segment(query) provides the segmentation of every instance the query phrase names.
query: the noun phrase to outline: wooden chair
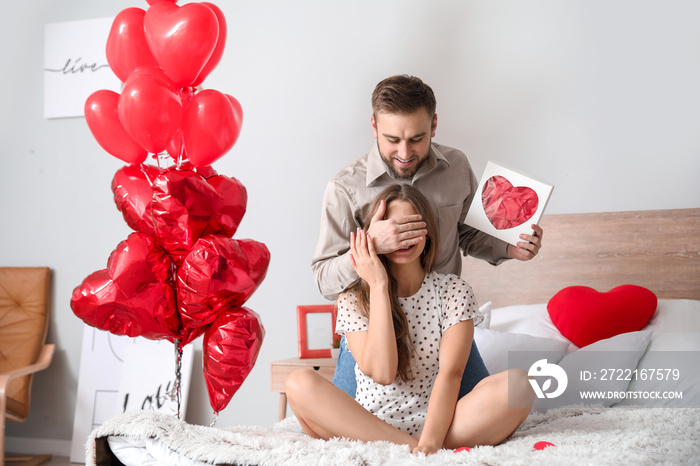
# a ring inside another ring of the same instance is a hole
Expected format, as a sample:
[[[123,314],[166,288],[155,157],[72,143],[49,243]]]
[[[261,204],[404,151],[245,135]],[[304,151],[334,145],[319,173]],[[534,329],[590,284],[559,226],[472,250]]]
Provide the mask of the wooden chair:
[[[5,457],[5,421],[10,420],[18,422],[24,422],[29,414],[31,386],[34,373],[47,368],[51,362],[55,345],[45,343],[48,329],[51,279],[51,270],[45,267],[0,267],[0,416],[2,420],[2,432],[0,432],[0,466],[6,463],[41,464],[51,459],[51,455]]]

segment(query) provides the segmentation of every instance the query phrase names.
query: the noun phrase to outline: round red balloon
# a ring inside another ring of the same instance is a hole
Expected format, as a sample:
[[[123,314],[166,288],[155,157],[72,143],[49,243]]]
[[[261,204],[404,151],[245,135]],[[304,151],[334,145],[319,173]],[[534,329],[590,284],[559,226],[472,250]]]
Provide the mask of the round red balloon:
[[[140,164],[145,160],[148,154],[147,150],[142,147],[126,132],[119,119],[118,112],[118,103],[121,96],[113,91],[105,90],[98,90],[89,96],[85,104],[84,111],[87,124],[96,140],[105,151],[125,162],[132,164]]]
[[[145,11],[139,8],[125,8],[115,18],[111,27],[106,46],[106,56],[110,67],[121,81],[125,82],[132,71],[142,65],[150,65],[157,66],[157,62],[150,51],[146,42],[143,26]]]
[[[199,167],[209,165],[224,155],[233,147],[239,136],[243,119],[242,110],[237,100],[232,97],[215,90],[205,90],[197,93],[188,106],[183,117],[182,130],[186,152],[189,160],[195,167]]]
[[[151,5],[144,17],[144,32],[150,50],[158,63],[175,84],[180,87],[191,86],[195,81],[212,55],[216,47],[219,34],[219,22],[216,15],[210,7],[197,3],[187,4],[181,7],[169,2],[161,1]]]
[[[265,335],[265,331],[260,318],[258,314],[248,308],[230,309],[222,315],[206,330],[203,343],[203,364],[204,374],[211,406],[216,413],[224,409],[251,371],[256,361]]]
[[[183,110],[180,98],[172,83],[159,68],[152,66],[141,66],[131,73],[125,84],[120,97],[118,109],[119,119],[127,133],[143,147],[153,153],[159,153],[163,151],[176,133],[182,121]]]

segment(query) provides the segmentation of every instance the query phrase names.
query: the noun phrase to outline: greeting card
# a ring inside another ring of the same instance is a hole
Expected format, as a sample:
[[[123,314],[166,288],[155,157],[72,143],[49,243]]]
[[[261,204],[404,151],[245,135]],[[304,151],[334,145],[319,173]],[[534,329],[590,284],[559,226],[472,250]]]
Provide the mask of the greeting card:
[[[532,224],[538,224],[545,209],[553,188],[552,185],[509,167],[489,161],[484,172],[466,217],[465,223],[486,233],[514,245],[523,240],[519,238],[520,233],[533,234]]]

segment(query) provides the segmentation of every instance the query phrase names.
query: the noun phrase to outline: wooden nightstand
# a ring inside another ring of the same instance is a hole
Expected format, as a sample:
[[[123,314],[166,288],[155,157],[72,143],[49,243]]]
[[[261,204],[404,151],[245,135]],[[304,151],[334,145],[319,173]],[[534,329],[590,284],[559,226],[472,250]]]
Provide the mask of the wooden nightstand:
[[[270,366],[271,380],[271,391],[280,393],[278,420],[286,418],[287,400],[284,383],[288,375],[295,370],[301,368],[312,368],[325,378],[332,381],[335,369],[337,358],[322,358],[308,359],[290,358],[271,362]]]

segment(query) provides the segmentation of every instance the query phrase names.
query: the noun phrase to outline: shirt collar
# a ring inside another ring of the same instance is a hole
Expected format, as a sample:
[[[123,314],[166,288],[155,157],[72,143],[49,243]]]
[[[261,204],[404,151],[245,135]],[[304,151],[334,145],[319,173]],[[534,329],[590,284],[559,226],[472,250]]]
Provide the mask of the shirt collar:
[[[382,177],[389,179],[393,178],[388,171],[386,166],[379,153],[377,142],[375,142],[368,154],[366,181],[366,187],[374,186]],[[415,175],[411,183],[434,170],[440,164],[445,164],[449,169],[450,163],[440,151],[435,144],[431,144],[430,153],[429,151],[428,159]]]

